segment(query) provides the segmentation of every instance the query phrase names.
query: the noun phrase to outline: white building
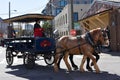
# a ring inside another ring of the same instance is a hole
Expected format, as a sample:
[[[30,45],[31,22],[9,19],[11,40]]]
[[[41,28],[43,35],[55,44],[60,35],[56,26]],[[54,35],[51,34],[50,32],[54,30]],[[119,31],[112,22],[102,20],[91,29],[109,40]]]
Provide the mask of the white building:
[[[55,23],[54,27],[55,25],[55,29],[58,29],[59,34],[62,35],[68,35],[70,30],[71,22],[71,9],[70,4],[69,4],[65,6],[61,12],[62,13],[59,13],[54,19]],[[79,30],[80,32],[81,28],[79,23],[76,22],[79,20],[80,20],[85,12],[88,11],[89,7],[90,9],[90,4],[74,4],[73,7],[73,11],[74,25],[74,29]]]

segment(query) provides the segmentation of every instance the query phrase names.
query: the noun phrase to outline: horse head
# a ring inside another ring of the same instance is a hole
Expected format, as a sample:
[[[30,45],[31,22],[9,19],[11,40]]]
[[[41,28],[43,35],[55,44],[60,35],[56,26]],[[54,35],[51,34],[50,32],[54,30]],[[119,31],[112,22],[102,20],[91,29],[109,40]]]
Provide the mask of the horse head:
[[[96,43],[97,45],[98,42],[102,45],[108,44],[106,42],[108,39],[106,31],[101,29],[102,28],[96,28],[98,29],[93,29],[91,32],[91,36],[93,36],[94,43]]]

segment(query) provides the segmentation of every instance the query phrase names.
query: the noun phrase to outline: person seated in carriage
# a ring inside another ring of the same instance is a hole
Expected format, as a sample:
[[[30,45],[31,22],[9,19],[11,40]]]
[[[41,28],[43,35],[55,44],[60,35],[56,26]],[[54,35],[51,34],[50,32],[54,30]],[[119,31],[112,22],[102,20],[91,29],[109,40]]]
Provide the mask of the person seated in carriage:
[[[40,20],[36,20],[36,23],[34,25],[34,37],[44,37],[44,31],[42,27],[40,25]]]

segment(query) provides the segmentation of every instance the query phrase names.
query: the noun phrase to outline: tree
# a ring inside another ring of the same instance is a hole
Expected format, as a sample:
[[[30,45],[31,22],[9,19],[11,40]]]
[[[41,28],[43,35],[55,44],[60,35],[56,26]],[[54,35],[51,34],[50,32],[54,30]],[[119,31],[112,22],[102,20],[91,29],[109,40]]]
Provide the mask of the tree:
[[[50,22],[46,21],[47,22],[44,22],[42,26],[44,29],[45,35],[48,37],[52,37],[52,24],[51,26]]]

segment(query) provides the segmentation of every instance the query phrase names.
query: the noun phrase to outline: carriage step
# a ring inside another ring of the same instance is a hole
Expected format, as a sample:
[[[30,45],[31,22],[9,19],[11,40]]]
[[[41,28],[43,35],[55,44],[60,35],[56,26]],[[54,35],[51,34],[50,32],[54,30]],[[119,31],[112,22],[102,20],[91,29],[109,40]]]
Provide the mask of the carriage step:
[[[23,58],[23,56],[22,55],[18,55],[17,58]]]

